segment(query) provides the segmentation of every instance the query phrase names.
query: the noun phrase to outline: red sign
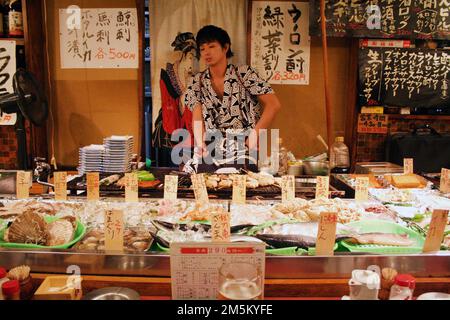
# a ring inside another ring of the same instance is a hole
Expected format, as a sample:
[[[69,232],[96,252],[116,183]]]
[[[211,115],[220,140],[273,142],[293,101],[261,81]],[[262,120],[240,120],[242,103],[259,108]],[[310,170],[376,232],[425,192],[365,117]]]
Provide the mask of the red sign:
[[[202,248],[198,247],[196,248],[192,248],[186,247],[188,248],[181,248],[180,251],[183,254],[208,254],[208,248]]]
[[[370,133],[387,134],[388,130],[388,115],[380,114],[359,114],[358,119],[357,133]]]
[[[227,248],[227,254],[251,254],[255,253],[255,252],[254,248],[249,247],[245,247],[241,248],[235,247],[237,248]]]

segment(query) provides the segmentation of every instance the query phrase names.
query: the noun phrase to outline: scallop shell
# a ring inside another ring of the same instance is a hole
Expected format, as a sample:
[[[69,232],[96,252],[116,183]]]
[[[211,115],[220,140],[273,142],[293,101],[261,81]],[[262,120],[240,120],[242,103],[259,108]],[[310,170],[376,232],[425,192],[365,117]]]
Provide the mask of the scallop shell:
[[[48,238],[47,227],[46,223],[42,215],[31,210],[26,211],[15,219],[5,234],[5,241],[15,243],[36,244],[41,245],[45,245]]]
[[[55,246],[64,244],[70,242],[73,238],[75,230],[71,222],[65,219],[59,219],[48,224],[47,228],[49,236],[46,245],[49,246]]]

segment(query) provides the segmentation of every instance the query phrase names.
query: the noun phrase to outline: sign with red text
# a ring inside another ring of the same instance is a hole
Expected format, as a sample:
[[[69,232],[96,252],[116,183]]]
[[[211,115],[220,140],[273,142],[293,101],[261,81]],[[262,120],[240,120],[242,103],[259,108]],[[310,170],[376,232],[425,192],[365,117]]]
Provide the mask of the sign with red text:
[[[321,198],[328,199],[329,195],[329,176],[317,176],[316,181],[316,189],[315,198],[317,199]]]
[[[334,251],[335,239],[336,233],[337,217],[337,213],[333,212],[323,212],[320,214],[320,218],[316,243],[316,255],[333,255]]]
[[[60,44],[61,66],[62,69],[74,68],[130,68],[137,69],[139,65],[139,38],[137,12],[137,8],[82,8],[79,10],[59,9]]]
[[[221,207],[217,207],[210,210],[211,218],[211,236],[213,242],[218,242],[222,241],[225,242],[229,242],[231,233],[230,222],[230,214]]]
[[[124,232],[123,211],[119,210],[105,210],[105,224],[104,222],[105,229],[105,251],[123,251],[123,245],[124,241],[123,234]]]
[[[358,177],[356,178],[355,189],[355,200],[360,201],[367,201],[368,199],[369,178],[370,177]]]
[[[358,115],[358,119],[357,132],[360,133],[372,133],[387,134],[388,130],[388,115],[380,114],[374,114],[362,113]]]
[[[13,77],[16,71],[16,41],[0,41],[0,95],[14,92],[13,87]],[[0,125],[15,125],[18,116],[14,113],[10,114],[0,112]]]

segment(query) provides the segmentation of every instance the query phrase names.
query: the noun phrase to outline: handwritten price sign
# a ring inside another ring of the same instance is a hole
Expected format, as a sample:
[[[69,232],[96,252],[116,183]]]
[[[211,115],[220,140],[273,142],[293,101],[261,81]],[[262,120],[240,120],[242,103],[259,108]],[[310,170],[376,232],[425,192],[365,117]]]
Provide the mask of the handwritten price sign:
[[[230,214],[221,208],[217,208],[217,210],[213,210],[211,214],[211,231],[212,241],[215,242],[225,241],[228,242],[230,241]]]
[[[295,199],[295,177],[292,175],[287,175],[282,177],[282,202],[290,201]]]
[[[368,196],[369,178],[367,177],[357,177],[356,179],[355,192],[355,200],[360,201],[366,201],[368,200]]]
[[[236,175],[234,178],[233,183],[233,187],[232,202],[235,204],[245,204],[246,202],[246,176],[242,175]]]
[[[412,174],[414,173],[413,166],[413,159],[411,158],[405,158],[404,161],[404,174]]]
[[[55,196],[55,200],[59,201],[63,201],[67,200],[67,172],[54,172],[54,176]]]
[[[198,203],[209,203],[209,200],[207,191],[206,186],[205,179],[203,174],[192,174],[191,177],[195,197]]]
[[[337,217],[337,213],[333,212],[322,212],[320,215],[320,219],[318,228],[318,232],[316,244],[316,255],[333,255],[335,242],[336,231]]]
[[[388,116],[380,114],[359,114],[358,120],[357,131],[359,133],[372,133],[387,134],[388,130]]]
[[[444,235],[445,228],[447,224],[448,220],[448,216],[449,210],[434,210],[432,215],[432,219],[430,223],[429,228],[423,248],[423,252],[428,252],[439,251]]]
[[[119,210],[106,210],[105,215],[105,251],[118,251],[123,252],[123,236],[124,230],[123,215],[123,211]]]
[[[18,171],[16,177],[16,195],[17,199],[25,199],[29,198],[29,191],[30,185],[31,173],[29,172],[22,171]]]
[[[90,172],[86,174],[87,184],[87,200],[90,201],[95,201],[99,200],[99,173],[94,172]]]
[[[316,185],[316,191],[315,198],[317,199],[321,198],[328,199],[329,195],[329,176],[317,176]]]
[[[164,187],[164,199],[169,200],[176,200],[177,198],[178,180],[178,176],[172,175],[167,175],[165,176]]]
[[[450,193],[450,170],[445,168],[443,168],[441,172],[440,189],[441,192],[444,193]]]
[[[133,172],[131,173],[126,173],[125,176],[125,201],[128,202],[138,202],[138,180],[137,173]]]

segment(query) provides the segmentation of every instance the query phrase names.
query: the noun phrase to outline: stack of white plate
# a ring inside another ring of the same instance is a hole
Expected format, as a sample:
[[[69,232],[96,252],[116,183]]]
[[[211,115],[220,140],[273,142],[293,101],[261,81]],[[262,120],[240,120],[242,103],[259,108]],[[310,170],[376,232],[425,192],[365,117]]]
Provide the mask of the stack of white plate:
[[[80,175],[84,174],[86,172],[100,172],[102,168],[103,156],[105,149],[103,145],[97,145],[91,144],[93,145],[86,146],[79,149],[79,162],[78,171]]]
[[[131,166],[133,143],[133,136],[111,136],[103,140],[105,149],[105,151],[103,159],[102,172],[114,173],[118,173],[127,172],[131,170]]]

